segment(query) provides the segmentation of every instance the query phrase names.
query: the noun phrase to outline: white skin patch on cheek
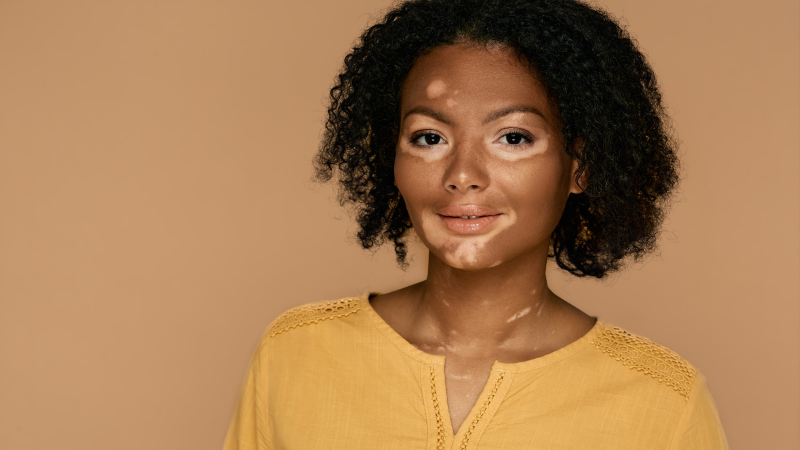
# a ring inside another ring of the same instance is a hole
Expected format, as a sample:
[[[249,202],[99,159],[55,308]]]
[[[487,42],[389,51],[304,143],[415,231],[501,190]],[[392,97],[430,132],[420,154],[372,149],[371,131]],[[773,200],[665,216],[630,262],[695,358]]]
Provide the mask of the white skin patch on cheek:
[[[401,152],[405,154],[420,158],[426,163],[430,163],[434,162],[443,158],[447,153],[445,149],[438,149],[416,148],[409,145],[399,145]]]
[[[548,147],[548,143],[546,139],[542,139],[534,142],[532,146],[523,150],[513,151],[496,150],[495,152],[501,159],[512,162],[533,157],[545,153]]]

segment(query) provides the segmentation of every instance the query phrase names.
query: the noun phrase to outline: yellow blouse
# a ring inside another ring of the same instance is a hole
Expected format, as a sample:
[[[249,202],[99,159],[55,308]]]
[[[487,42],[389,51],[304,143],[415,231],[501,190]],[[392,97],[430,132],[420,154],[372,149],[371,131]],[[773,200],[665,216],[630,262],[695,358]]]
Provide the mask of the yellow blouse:
[[[301,306],[285,312],[269,326],[254,354],[223,449],[267,449],[379,449],[383,450],[442,449],[520,450],[529,449],[655,450],[660,449],[727,449],[727,443],[705,381],[695,368],[667,348],[599,321],[584,337],[548,355],[524,362],[510,364],[495,362],[484,390],[463,425],[454,433],[450,423],[444,380],[444,356],[423,353],[401,337],[372,308],[366,295]]]

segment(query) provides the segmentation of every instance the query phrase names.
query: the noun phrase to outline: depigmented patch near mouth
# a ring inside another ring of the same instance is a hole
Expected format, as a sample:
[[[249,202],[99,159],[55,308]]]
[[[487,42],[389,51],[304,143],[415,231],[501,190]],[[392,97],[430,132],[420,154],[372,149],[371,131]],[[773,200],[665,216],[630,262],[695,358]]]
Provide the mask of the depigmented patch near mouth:
[[[488,243],[504,230],[516,223],[516,214],[512,211],[502,214],[503,225],[497,227],[487,234],[481,234],[465,236],[454,236],[439,225],[439,221],[424,220],[421,228],[432,248],[440,249],[443,258],[447,264],[457,268],[471,268],[477,265],[482,252],[486,249]],[[489,267],[493,267],[500,264],[500,260],[494,260]],[[432,215],[438,218],[438,214]]]
[[[474,265],[477,261],[477,252],[484,247],[485,243],[483,242],[466,242],[457,247],[453,252],[453,256],[457,259],[464,265]]]

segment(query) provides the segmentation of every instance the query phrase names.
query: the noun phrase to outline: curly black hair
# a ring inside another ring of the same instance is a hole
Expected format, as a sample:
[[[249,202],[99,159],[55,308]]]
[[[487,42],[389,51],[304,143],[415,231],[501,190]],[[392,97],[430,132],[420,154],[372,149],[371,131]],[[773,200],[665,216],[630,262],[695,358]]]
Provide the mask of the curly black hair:
[[[576,180],[584,180],[582,194],[571,194],[559,222],[552,234],[550,254],[561,268],[575,275],[600,278],[619,269],[627,256],[635,261],[654,249],[671,195],[678,182],[677,141],[673,138],[655,75],[633,38],[607,13],[576,0],[413,0],[400,3],[366,31],[348,55],[332,89],[323,138],[314,163],[317,181],[326,182],[338,177],[340,204],[352,207],[360,229],[356,236],[366,250],[393,241],[398,263],[405,268],[407,251],[404,239],[412,225],[403,200],[395,184],[393,168],[400,118],[400,93],[403,82],[417,58],[436,47],[459,43],[500,44],[514,50],[544,84],[559,113],[566,152],[580,163]],[[581,137],[585,144],[579,152],[570,144]]]

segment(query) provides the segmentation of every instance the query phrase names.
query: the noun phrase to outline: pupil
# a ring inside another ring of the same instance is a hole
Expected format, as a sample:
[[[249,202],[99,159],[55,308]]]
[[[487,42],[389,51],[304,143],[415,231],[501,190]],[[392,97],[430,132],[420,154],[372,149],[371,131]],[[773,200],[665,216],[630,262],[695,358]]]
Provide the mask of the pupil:
[[[517,144],[521,143],[522,135],[515,133],[513,133],[506,136],[508,144]]]
[[[425,141],[427,145],[435,145],[439,143],[440,137],[440,136],[433,134],[427,134],[429,135],[425,135]]]

